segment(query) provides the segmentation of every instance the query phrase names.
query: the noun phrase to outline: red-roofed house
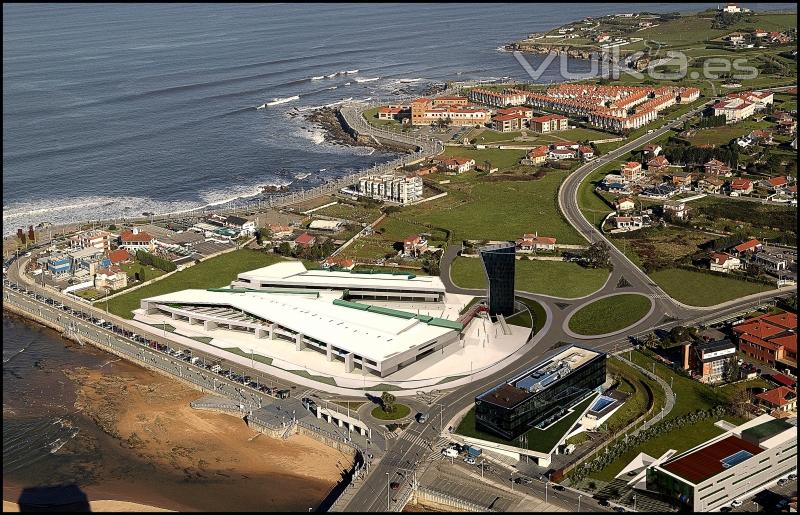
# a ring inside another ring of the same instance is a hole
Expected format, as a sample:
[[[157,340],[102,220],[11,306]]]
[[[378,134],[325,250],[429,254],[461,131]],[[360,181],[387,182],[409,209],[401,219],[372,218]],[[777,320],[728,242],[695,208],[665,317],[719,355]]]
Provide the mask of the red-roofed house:
[[[492,119],[492,129],[501,132],[508,132],[520,130],[528,122],[528,118],[524,114],[516,113],[509,114],[505,114],[495,115]]]
[[[778,177],[773,177],[765,181],[767,186],[770,190],[775,192],[780,191],[788,187],[789,183],[787,176],[780,176]]]
[[[548,151],[548,147],[544,145],[540,145],[535,147],[528,151],[526,159],[529,163],[523,163],[526,164],[533,164],[535,165],[544,163],[546,160]]]
[[[303,247],[308,247],[313,245],[316,241],[316,237],[307,233],[304,233],[295,238],[294,243]]]
[[[621,167],[622,175],[626,181],[635,181],[644,178],[645,174],[642,168],[641,163],[635,162],[628,162]]]
[[[127,286],[127,275],[120,267],[113,265],[110,267],[97,269],[94,279],[94,287],[97,289],[106,288],[112,290],[116,290],[124,288]]]
[[[337,256],[332,256],[325,259],[321,265],[325,269],[335,268],[350,271],[354,266],[354,260]]]
[[[588,161],[594,158],[594,150],[591,146],[581,145],[578,149],[579,153],[584,160]]]
[[[568,129],[568,118],[558,115],[551,114],[543,116],[531,118],[530,123],[531,129],[538,133],[547,133],[564,130]]]
[[[132,255],[127,250],[123,248],[119,248],[108,252],[107,256],[113,265],[116,265],[130,261],[132,259]]]
[[[748,252],[755,252],[763,250],[763,246],[758,239],[752,239],[735,246],[733,249],[736,255],[741,256]]]
[[[448,171],[457,173],[459,174],[470,170],[476,165],[475,160],[461,157],[443,157],[439,158],[433,158]]]
[[[635,209],[635,203],[630,198],[626,197],[620,197],[614,204],[617,210],[621,212],[628,211]]]
[[[797,398],[796,391],[786,386],[781,386],[756,395],[758,404],[764,406],[773,411],[795,411],[797,407]]]
[[[712,159],[704,164],[704,169],[706,174],[710,175],[730,177],[732,174],[732,169],[724,163],[716,159]]]
[[[377,113],[379,120],[400,120],[404,118],[408,118],[410,115],[410,107],[402,106],[383,106],[378,109]]]
[[[419,235],[411,235],[403,239],[403,255],[411,257],[416,257],[428,250],[428,241]]]
[[[779,363],[784,366],[797,367],[797,318],[796,314],[786,312],[776,315],[767,314],[752,318],[733,327],[733,332],[739,339],[739,350],[747,355],[775,366]]]
[[[516,241],[517,248],[521,251],[525,252],[536,251],[555,251],[556,242],[556,238],[548,237],[539,237],[537,232],[534,234],[524,234],[522,238],[517,240]]]
[[[653,173],[660,173],[664,171],[668,167],[670,163],[662,154],[653,158],[647,161],[647,171]]]
[[[784,374],[778,373],[772,375],[771,378],[772,380],[780,385],[789,387],[796,390],[797,381],[796,379]]]
[[[733,270],[737,270],[741,268],[741,261],[736,257],[723,253],[712,253],[710,261],[710,270],[713,271],[727,273]]]
[[[730,183],[731,194],[736,193],[739,195],[746,195],[752,193],[753,189],[753,183],[751,180],[742,178],[736,178]]]
[[[137,228],[133,228],[133,230],[124,230],[120,235],[120,247],[135,252],[138,250],[145,250],[151,252],[154,250],[155,244],[155,238],[151,235],[145,232],[141,231]]]

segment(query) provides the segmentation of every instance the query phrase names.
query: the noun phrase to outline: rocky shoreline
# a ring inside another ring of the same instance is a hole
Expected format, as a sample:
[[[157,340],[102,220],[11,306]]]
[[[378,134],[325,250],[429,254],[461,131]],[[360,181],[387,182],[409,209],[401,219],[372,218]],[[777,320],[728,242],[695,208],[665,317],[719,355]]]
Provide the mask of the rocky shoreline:
[[[355,137],[351,134],[341,118],[341,114],[339,108],[323,107],[305,115],[304,118],[308,121],[319,125],[325,132],[325,140],[332,143],[353,146],[363,146],[385,151],[403,153],[409,153],[415,151],[411,147],[384,140],[379,144],[371,138],[359,138]]]

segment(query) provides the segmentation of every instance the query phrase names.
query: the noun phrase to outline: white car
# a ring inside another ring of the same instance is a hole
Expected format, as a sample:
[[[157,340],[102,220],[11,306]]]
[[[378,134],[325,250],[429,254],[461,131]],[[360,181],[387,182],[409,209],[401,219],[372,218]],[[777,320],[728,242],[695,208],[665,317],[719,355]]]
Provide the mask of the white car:
[[[743,502],[741,500],[735,499],[730,504],[731,507],[736,508],[742,506]]]
[[[468,464],[475,464],[476,462],[475,458],[471,457],[472,456],[468,456],[464,458],[464,462]]]

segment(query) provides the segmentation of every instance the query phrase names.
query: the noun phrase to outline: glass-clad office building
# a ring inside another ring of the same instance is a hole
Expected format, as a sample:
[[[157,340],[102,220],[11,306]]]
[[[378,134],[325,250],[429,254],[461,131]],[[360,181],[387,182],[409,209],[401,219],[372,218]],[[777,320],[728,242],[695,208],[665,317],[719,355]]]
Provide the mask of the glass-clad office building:
[[[480,248],[480,254],[484,270],[488,280],[488,302],[490,316],[495,317],[499,314],[506,316],[514,314],[515,253],[516,248],[514,243],[504,243]]]
[[[600,388],[606,377],[606,354],[574,345],[566,348],[560,348],[529,370],[509,381],[503,383],[476,397],[475,410],[476,429],[510,440],[535,427],[545,428],[567,414],[569,409]]]

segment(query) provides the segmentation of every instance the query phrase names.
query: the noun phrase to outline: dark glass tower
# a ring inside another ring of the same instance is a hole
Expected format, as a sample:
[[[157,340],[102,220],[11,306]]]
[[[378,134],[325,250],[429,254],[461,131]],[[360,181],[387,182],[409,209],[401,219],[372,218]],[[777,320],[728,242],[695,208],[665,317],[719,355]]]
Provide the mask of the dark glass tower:
[[[504,243],[480,248],[480,254],[484,270],[488,280],[488,302],[490,315],[494,318],[499,314],[510,317],[514,312],[515,255],[515,243]]]

